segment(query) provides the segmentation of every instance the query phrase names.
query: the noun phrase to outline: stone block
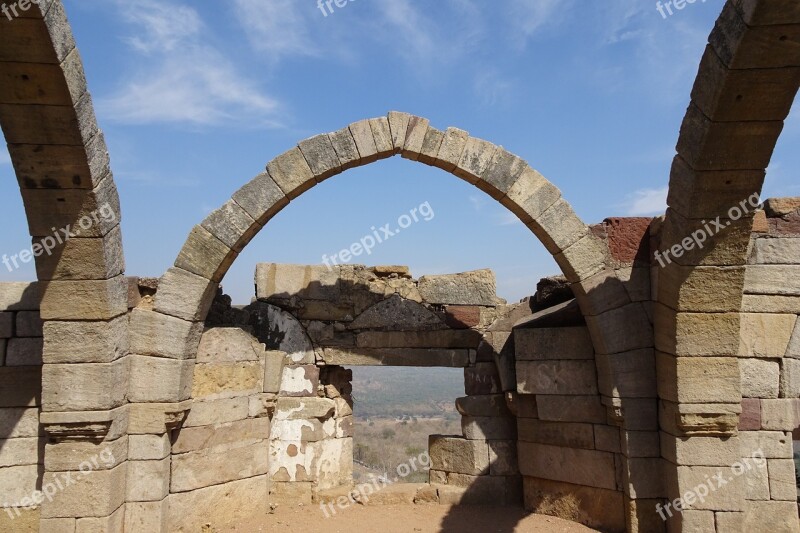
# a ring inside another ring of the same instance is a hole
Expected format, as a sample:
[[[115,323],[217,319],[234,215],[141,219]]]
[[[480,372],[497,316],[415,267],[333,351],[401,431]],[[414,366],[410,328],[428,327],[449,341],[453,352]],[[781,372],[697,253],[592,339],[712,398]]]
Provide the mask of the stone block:
[[[508,441],[493,441],[489,442],[489,451],[490,475],[495,476],[515,476],[519,475],[516,441],[510,440]]]
[[[395,151],[389,123],[387,117],[381,117],[379,118],[369,119],[369,125],[372,132],[375,143],[378,158],[384,158],[393,155]]]
[[[289,203],[289,199],[271,177],[268,172],[262,172],[232,195],[233,200],[240,206],[259,224],[263,226],[276,214]]]
[[[638,431],[626,430],[621,433],[621,443],[620,441],[621,452],[627,457],[637,457],[641,458],[648,457],[661,457],[660,442],[660,438],[659,433],[652,431]],[[597,436],[597,428],[601,426],[595,426]]]
[[[248,398],[244,397],[223,399],[208,401],[198,401],[192,403],[191,410],[188,414],[182,427],[193,427],[220,424],[246,419],[249,413],[249,405]]]
[[[736,358],[699,357],[677,357],[659,352],[656,357],[658,374],[658,389],[659,397],[681,403],[741,403],[741,381],[738,363]],[[714,387],[709,387],[708,383],[714,383]]]
[[[122,239],[119,226],[115,226],[105,237],[77,238],[71,238],[53,249],[54,241],[50,233],[45,237],[37,236],[32,239],[32,251],[40,253],[36,261],[36,270],[38,279],[50,281],[55,280],[104,280],[121,275],[125,269],[124,256],[122,248]]]
[[[618,271],[610,269],[604,269],[573,285],[572,289],[582,306],[582,312],[587,315],[598,315],[611,310],[622,307],[631,303],[632,299],[626,286],[618,275]],[[637,301],[649,300],[649,295],[646,299],[641,297]],[[649,294],[649,276],[647,288]]]
[[[761,399],[762,428],[766,430],[785,431],[791,431],[798,426],[798,418],[796,412],[796,405],[797,400],[785,399]]]
[[[653,343],[653,327],[642,304],[637,302],[594,316],[586,316],[586,321],[595,343],[595,352],[600,353],[611,354],[652,347]]]
[[[779,393],[779,384],[781,375],[779,362],[775,360],[770,360],[746,358],[740,358],[739,363],[741,378],[741,389],[742,396],[752,398],[777,398]]]
[[[465,368],[464,373],[465,393],[471,396],[503,393],[497,368],[494,363],[476,363],[474,366]]]
[[[534,419],[517,419],[519,441],[551,445],[572,448],[595,449],[595,441],[593,428],[591,424],[579,423],[551,422]]]
[[[313,365],[290,365],[284,367],[282,377],[280,394],[286,396],[315,396],[319,385],[319,368]]]
[[[34,311],[20,311],[16,313],[16,325],[15,336],[20,337],[43,337],[43,322],[38,312]],[[3,315],[8,313],[0,313],[0,337],[3,337]]]
[[[349,128],[355,142],[359,155],[359,164],[362,165],[372,162],[378,159],[378,150],[369,120],[364,120],[350,124]]]
[[[264,440],[253,443],[225,445],[172,456],[172,474],[170,488],[171,492],[184,492],[237,480],[262,475],[268,473],[268,441]]]
[[[796,479],[795,464],[792,459],[768,459],[768,463],[770,498],[772,500],[796,502],[798,497],[798,490],[796,486]]]
[[[121,316],[109,321],[92,321],[88,322],[78,321],[49,321],[44,324],[44,337],[43,358],[46,363],[110,363],[128,354],[129,348],[128,324],[129,320],[128,316]]]
[[[40,466],[36,464],[22,465],[0,468],[0,499],[4,504],[14,507],[33,507],[31,499],[31,496],[37,488],[40,475]],[[29,501],[24,502],[25,498]]]
[[[125,403],[128,386],[129,368],[127,357],[110,363],[50,364],[44,365],[42,369],[42,402],[44,411],[77,411],[113,409]]]
[[[549,421],[568,422],[605,423],[607,418],[605,406],[600,401],[599,396],[577,395],[543,395],[536,398],[537,412],[540,419]]]
[[[242,396],[249,396],[262,392],[263,386],[262,382],[264,371],[261,362],[248,361],[233,363],[204,363],[195,365],[192,383],[192,397],[196,399],[211,399]]]
[[[48,442],[44,447],[44,466],[47,471],[59,472],[74,471],[72,472],[110,470],[124,463],[128,457],[128,436],[123,436],[112,441],[80,441],[66,440],[59,442]]]
[[[770,500],[770,495],[769,476],[766,461],[762,459],[763,463],[759,466],[747,469],[743,469],[742,477],[744,478],[745,490],[745,500]]]
[[[335,415],[338,402],[330,399],[312,397],[304,398],[282,397],[277,400],[274,420],[305,420],[313,418],[326,419]]]
[[[655,396],[656,388],[656,369],[654,353],[652,349],[642,349],[623,353],[608,355],[599,354],[596,359],[599,389],[602,394],[609,397],[646,398]]]
[[[664,461],[660,458],[628,458],[623,464],[623,479],[625,484],[624,489],[627,495],[632,499],[661,498],[664,494],[663,475],[660,474],[665,466]]]
[[[412,348],[377,349],[360,348],[356,349],[324,348],[323,357],[326,365],[343,366],[405,366],[463,368],[470,364],[470,350],[464,349],[434,349]]]
[[[237,256],[235,252],[207,230],[201,226],[195,226],[191,231],[175,262],[175,267],[217,283],[219,283],[226,272]]]
[[[426,132],[421,149],[419,153],[418,161],[428,165],[434,165],[437,160],[437,156],[444,138],[444,132],[429,126]]]
[[[798,525],[797,506],[796,502],[780,501],[750,501],[745,502],[744,513],[744,522],[741,531],[762,531],[796,533],[800,530],[800,525]]]
[[[616,476],[614,462],[614,454],[594,450],[574,449],[535,443],[519,442],[519,465],[522,475],[611,490],[616,490]]]
[[[190,398],[191,394],[195,362],[191,360],[166,359],[159,357],[132,355],[125,359],[130,360],[130,375],[128,395],[129,401],[136,403],[154,403],[177,402]]]
[[[594,427],[594,446],[597,450],[610,452],[613,453],[621,453],[622,449],[620,435],[620,428],[615,426],[597,425],[592,426]]]
[[[659,301],[677,311],[694,312],[729,312],[738,311],[741,306],[741,288],[744,282],[745,272],[745,267],[683,266],[673,263],[662,267],[658,274],[659,296]]]
[[[184,427],[176,434],[172,447],[172,454],[179,454],[246,443],[253,443],[270,438],[270,421],[267,417],[259,419],[248,419],[208,426],[192,427]]]
[[[740,404],[709,403],[705,404],[677,404],[663,399],[658,405],[658,425],[660,429],[674,436],[702,436],[729,437],[735,434],[742,408]]]
[[[160,501],[167,497],[170,491],[170,458],[168,457],[160,460],[140,461],[131,461],[127,463],[128,470],[127,501]]]
[[[0,285],[0,311],[20,311],[24,310],[31,311],[35,311],[39,309],[39,283],[17,282],[5,282]]]
[[[518,361],[516,365],[517,379],[517,392],[521,394],[566,395],[573,395],[598,394],[597,379],[594,361],[581,361],[568,360],[564,361]]]
[[[516,426],[515,419],[511,417],[472,417],[462,416],[461,424],[463,433],[466,438],[472,440],[510,440],[516,438]]]
[[[568,202],[561,197],[528,226],[539,238],[550,253],[554,255],[560,253],[570,247],[587,234],[588,228],[581,222]]]
[[[169,456],[171,452],[171,446],[170,439],[168,434],[160,435],[130,435],[128,439],[128,458],[132,461],[155,461],[163,459]]]
[[[187,533],[200,531],[205,527],[219,528],[234,521],[246,520],[251,517],[267,515],[268,509],[267,502],[270,502],[268,476],[256,476],[250,478],[188,492],[172,494],[169,499],[169,518],[165,529],[170,532]],[[308,502],[310,505],[310,482],[308,488]]]
[[[434,165],[443,169],[449,172],[453,172],[457,166],[460,160],[469,136],[468,132],[455,128],[447,128]]]
[[[166,526],[168,510],[168,499],[156,502],[127,502],[125,508],[125,522],[124,531],[146,531],[154,533],[167,533]]]
[[[270,176],[286,195],[290,199],[294,199],[315,185],[316,181],[313,173],[301,151],[297,146],[280,155],[271,161],[267,166],[267,170]]]
[[[655,321],[654,325],[656,349],[662,352],[683,356],[728,356],[739,352],[740,315],[736,313],[680,313],[660,304],[655,305]]]
[[[745,294],[742,298],[742,306],[741,311],[745,313],[765,313],[788,314],[800,314],[800,297],[796,296],[756,295],[751,295]]]
[[[663,458],[675,464],[680,465],[713,466],[733,464],[741,459],[740,439],[736,437],[723,438],[705,437],[675,437],[661,432],[661,450]]]
[[[83,321],[100,320],[109,320],[127,312],[127,279],[123,276],[118,276],[109,280],[97,281],[57,281],[41,282],[40,289],[42,298],[41,303],[41,317],[45,320],[79,320]]]
[[[15,407],[31,407],[41,405],[41,392],[42,388],[41,371],[41,366],[28,366],[24,367],[0,367],[0,408]]]
[[[14,336],[15,318],[15,314],[11,312],[0,312],[0,338],[6,339],[10,338]]]
[[[206,316],[219,286],[205,278],[178,268],[173,267],[168,270],[159,281],[158,290],[155,297],[154,310],[158,313],[193,322],[202,322]]]
[[[783,265],[795,265],[800,264],[800,238],[760,238],[754,240],[749,262],[753,264],[768,265],[766,264]]]
[[[516,328],[514,332],[515,352],[517,360],[545,360],[594,359],[594,351],[588,329],[584,327],[567,327],[563,328],[534,328],[528,329]]]
[[[352,134],[348,128],[344,128],[335,132],[329,134],[332,145],[339,159],[343,171],[361,164],[359,153]]]
[[[397,294],[372,306],[363,312],[349,325],[349,329],[372,329],[385,328],[397,331],[445,329],[446,325],[437,315],[424,306],[417,302],[404,299]]]
[[[765,457],[771,459],[790,459],[793,453],[792,446],[792,438],[790,434],[780,431],[742,431],[739,433],[741,442],[741,452],[743,457]]]
[[[140,355],[149,355],[173,359],[191,359],[196,353],[203,329],[203,324],[199,322],[190,322],[144,309],[133,309],[130,318],[130,349],[132,353]]]
[[[488,473],[490,468],[489,457],[489,445],[483,441],[465,439],[460,437],[450,437],[432,434],[429,438],[429,454],[431,458],[431,469],[472,475],[484,475]]]
[[[41,513],[43,518],[92,517],[105,517],[110,516],[124,503],[127,483],[127,464],[122,464],[112,469],[104,471],[94,471],[89,475],[77,476],[73,473],[68,475],[73,479],[73,484],[65,485],[65,479],[69,473],[59,472],[45,472],[43,480],[43,486],[61,484],[64,488],[58,492],[53,501],[42,507]],[[93,498],[86,498],[87,494],[97,495]]]
[[[467,348],[476,349],[481,339],[481,333],[471,330],[436,330],[432,331],[367,331],[356,334],[356,346],[366,348]]]
[[[447,326],[456,329],[465,329],[472,328],[479,325],[481,321],[481,309],[477,306],[467,306],[451,305],[445,307],[445,322]]]
[[[497,200],[499,200],[506,196],[513,185],[525,170],[530,168],[525,161],[501,147],[498,147],[493,156],[492,160],[481,178],[476,184],[480,188]]]
[[[498,147],[487,141],[471,137],[467,141],[459,162],[453,173],[457,176],[473,184],[478,182],[489,167]]]
[[[780,396],[786,398],[796,398],[800,397],[800,361],[794,359],[786,358],[781,361],[782,368],[781,373]]]
[[[783,357],[787,351],[797,319],[796,315],[782,314],[761,314],[741,313],[741,320],[740,344],[738,354],[745,356],[762,357]]]
[[[214,363],[219,364],[241,362],[254,362],[260,360],[264,351],[263,347],[249,332],[237,327],[214,327],[203,332],[197,351],[196,359],[197,363]]]
[[[5,361],[6,366],[42,366],[43,338],[39,337],[37,338],[14,338],[8,340]]]
[[[514,213],[524,224],[528,225],[537,219],[560,199],[561,195],[560,191],[534,169],[526,167],[508,191],[505,197],[500,200],[502,204]]]
[[[20,438],[0,439],[0,467],[6,467],[32,465],[38,464],[41,460],[44,450],[45,439],[33,437],[31,438]]]
[[[317,181],[320,182],[340,172],[342,165],[331,141],[330,136],[326,134],[322,134],[300,142],[299,147]]]
[[[748,265],[745,275],[745,281],[744,285],[745,293],[752,294],[762,294],[800,296],[800,265]]]
[[[406,137],[407,132],[411,115],[402,112],[392,111],[387,115],[392,136],[392,142],[396,153],[402,151],[405,145]]]
[[[476,305],[493,306],[497,304],[495,276],[491,270],[478,270],[459,274],[423,276],[419,279],[418,288],[421,296],[426,303],[435,304],[464,305]]]
[[[501,417],[512,416],[508,408],[503,394],[491,394],[489,395],[467,396],[456,399],[456,408],[461,415],[477,417]]]
[[[717,487],[716,482],[710,481],[722,471],[729,470],[718,466],[679,466],[675,468],[665,468],[665,482],[669,494],[677,494],[684,495],[688,492],[695,494],[700,486],[705,484],[708,489],[708,483],[713,482],[716,490],[709,489],[709,494],[702,500],[698,498],[691,502],[686,498],[684,498],[683,508],[689,510],[741,511],[744,498],[745,486],[744,477],[727,475],[730,479],[723,486]]]

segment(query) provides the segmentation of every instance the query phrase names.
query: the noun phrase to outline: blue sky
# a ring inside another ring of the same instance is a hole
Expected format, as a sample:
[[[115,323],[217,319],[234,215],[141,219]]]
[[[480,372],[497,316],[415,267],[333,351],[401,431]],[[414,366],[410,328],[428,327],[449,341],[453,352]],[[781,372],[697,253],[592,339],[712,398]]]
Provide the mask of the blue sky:
[[[171,265],[189,230],[275,157],[302,139],[396,109],[427,117],[440,129],[454,125],[517,153],[556,184],[586,223],[598,222],[607,216],[651,215],[663,212],[670,163],[699,60],[723,0],[696,2],[664,19],[650,0],[500,0],[354,0],[324,17],[315,0],[65,0],[95,102],[99,124],[105,132],[122,203],[127,273],[158,277]],[[436,217],[413,225],[356,262],[371,264],[409,264],[415,276],[491,267],[497,274],[499,295],[513,301],[533,292],[537,280],[559,269],[533,235],[483,192],[439,170],[395,158],[338,175],[305,194],[272,220],[235,263],[223,284],[238,303],[250,301],[255,262],[320,263],[323,254],[331,255],[427,201]],[[30,245],[14,174],[6,153],[0,155],[0,208],[6,216],[0,251],[12,254]],[[789,119],[768,175],[765,196],[800,195],[800,190],[789,169],[798,167],[799,118],[795,112]],[[30,266],[12,272],[0,267],[0,281],[35,279],[35,270]]]

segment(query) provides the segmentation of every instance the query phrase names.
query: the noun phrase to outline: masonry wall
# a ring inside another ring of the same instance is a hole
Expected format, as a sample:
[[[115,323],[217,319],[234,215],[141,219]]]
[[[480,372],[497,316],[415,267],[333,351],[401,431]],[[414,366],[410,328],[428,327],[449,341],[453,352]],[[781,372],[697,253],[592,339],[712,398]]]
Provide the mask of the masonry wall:
[[[0,530],[8,531],[29,526],[38,528],[39,510],[30,499],[36,490],[41,488],[44,469],[44,452],[45,440],[39,424],[39,413],[41,406],[41,375],[43,336],[41,320],[39,316],[38,289],[35,283],[0,283],[0,512]]]

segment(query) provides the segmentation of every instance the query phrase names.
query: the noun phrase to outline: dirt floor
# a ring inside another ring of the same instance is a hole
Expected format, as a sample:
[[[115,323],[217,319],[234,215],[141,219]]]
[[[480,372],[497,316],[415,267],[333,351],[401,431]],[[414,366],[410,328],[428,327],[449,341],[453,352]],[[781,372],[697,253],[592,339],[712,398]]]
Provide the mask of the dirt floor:
[[[523,509],[499,507],[452,507],[441,505],[357,505],[338,511],[337,515],[326,518],[320,508],[315,506],[293,507],[279,507],[274,513],[266,517],[230,525],[217,531],[228,533],[286,532],[293,533],[448,533],[581,533],[597,531],[584,526],[549,516],[528,514]]]

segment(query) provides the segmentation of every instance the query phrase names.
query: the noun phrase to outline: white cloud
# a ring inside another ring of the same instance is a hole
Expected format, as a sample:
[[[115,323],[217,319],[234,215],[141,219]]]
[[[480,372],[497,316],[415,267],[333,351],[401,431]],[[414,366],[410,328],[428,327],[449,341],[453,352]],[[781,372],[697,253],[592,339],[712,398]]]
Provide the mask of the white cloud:
[[[206,44],[203,33],[207,30],[196,10],[183,4],[163,4],[149,0],[118,2],[124,20],[135,28],[137,35],[124,39],[137,53],[147,57],[133,72],[127,82],[114,93],[98,100],[98,113],[108,119],[130,124],[167,123],[201,126],[236,123],[252,127],[276,127],[281,107],[278,101],[264,93],[253,80],[239,72],[235,65],[216,49]]]
[[[627,205],[627,214],[630,216],[647,216],[663,214],[666,210],[666,200],[668,191],[668,187],[664,187],[657,189],[644,189],[636,191],[632,194]]]
[[[277,62],[284,56],[294,55],[307,56],[320,56],[322,48],[316,44],[309,26],[308,17],[312,15],[323,17],[311,3],[294,0],[271,0],[267,3],[262,0],[235,0],[235,6],[238,20],[244,29],[252,46],[256,49],[267,53],[266,58],[271,62]]]
[[[503,210],[497,214],[497,225],[502,226],[506,226],[513,225],[522,224],[521,220],[513,213],[507,210]]]
[[[507,13],[517,41],[524,46],[525,42],[548,27],[557,25],[572,8],[572,0],[512,0]]]
[[[508,97],[513,88],[513,82],[503,78],[497,69],[489,68],[478,73],[475,82],[475,92],[484,104],[492,107]]]

